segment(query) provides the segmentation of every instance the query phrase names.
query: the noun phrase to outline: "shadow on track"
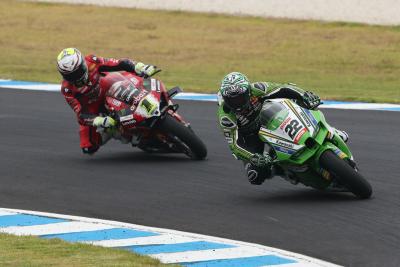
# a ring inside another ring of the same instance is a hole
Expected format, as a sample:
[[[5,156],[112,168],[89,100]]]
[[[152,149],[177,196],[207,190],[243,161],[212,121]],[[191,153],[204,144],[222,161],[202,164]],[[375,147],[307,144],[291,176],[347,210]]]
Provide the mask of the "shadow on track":
[[[108,154],[89,156],[90,157],[75,159],[90,164],[106,164],[104,163],[121,164],[131,163],[133,164],[137,163],[144,164],[148,163],[151,164],[158,163],[156,164],[169,163],[182,163],[195,162],[184,155],[167,153],[163,154],[159,153],[150,153],[139,151],[134,152],[130,152],[106,153]]]
[[[272,204],[293,204],[316,203],[320,204],[323,203],[346,202],[352,202],[361,200],[357,198],[350,193],[340,192],[327,192],[319,191],[311,189],[303,188],[305,189],[290,190],[280,189],[279,192],[268,193],[262,196],[258,194],[257,196],[243,196],[251,205],[264,205],[265,203]]]

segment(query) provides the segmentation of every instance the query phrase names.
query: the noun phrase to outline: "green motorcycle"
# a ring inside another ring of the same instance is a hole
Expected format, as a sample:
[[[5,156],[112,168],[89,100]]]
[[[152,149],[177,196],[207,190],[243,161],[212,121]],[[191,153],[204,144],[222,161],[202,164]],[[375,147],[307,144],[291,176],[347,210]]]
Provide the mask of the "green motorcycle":
[[[269,153],[272,153],[275,158],[274,165],[282,169],[285,178],[294,184],[300,183],[320,190],[341,191],[348,191],[363,199],[371,198],[372,190],[371,185],[362,176],[358,171],[351,152],[347,146],[343,141],[327,123],[322,112],[318,110],[309,110],[301,107],[291,100],[285,99],[269,99],[264,102],[260,115],[261,127],[258,134],[260,139],[267,144],[270,149]]]

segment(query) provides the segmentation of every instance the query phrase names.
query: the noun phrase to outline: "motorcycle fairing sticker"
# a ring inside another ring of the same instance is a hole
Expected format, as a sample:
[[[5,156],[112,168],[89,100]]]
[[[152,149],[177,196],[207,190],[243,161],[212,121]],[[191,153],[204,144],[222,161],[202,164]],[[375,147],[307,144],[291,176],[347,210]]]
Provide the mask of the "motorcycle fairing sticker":
[[[151,79],[151,90],[154,91],[158,92],[159,94],[160,90],[160,83],[159,81],[155,79]]]
[[[158,111],[158,102],[153,95],[149,94],[144,98],[142,99],[138,105],[137,110],[136,108],[135,114],[139,115],[144,118],[148,118],[152,116],[157,109]]]
[[[285,119],[277,128],[273,130],[267,129],[262,127],[264,131],[272,135],[278,136],[278,137],[283,139],[283,140],[291,142],[296,141],[295,143],[297,143],[300,139],[303,134],[308,130],[305,125],[301,118],[298,118],[299,114],[299,113],[293,111],[289,106],[285,105],[286,108],[287,106],[288,113]]]
[[[305,109],[302,110],[308,115],[308,117],[311,121],[315,129],[317,127],[318,123],[315,119],[313,115],[310,111],[311,110]]]
[[[287,100],[284,101],[285,104],[294,114],[304,127],[306,127],[309,132],[310,130],[310,133],[312,136],[315,130],[315,127],[308,116],[304,113],[302,108],[296,105],[296,106],[293,105],[291,101]]]
[[[296,151],[297,151],[305,146],[296,144],[289,140],[281,137],[282,136],[275,135],[274,133],[267,129],[263,127],[260,128],[259,134],[263,136],[271,145],[278,146],[282,148],[291,150]]]
[[[337,156],[342,159],[346,158],[348,156],[346,154],[339,149],[335,149],[334,151]]]
[[[272,145],[275,150],[280,152],[283,153],[291,155],[295,153],[297,151],[286,148],[274,145]]]

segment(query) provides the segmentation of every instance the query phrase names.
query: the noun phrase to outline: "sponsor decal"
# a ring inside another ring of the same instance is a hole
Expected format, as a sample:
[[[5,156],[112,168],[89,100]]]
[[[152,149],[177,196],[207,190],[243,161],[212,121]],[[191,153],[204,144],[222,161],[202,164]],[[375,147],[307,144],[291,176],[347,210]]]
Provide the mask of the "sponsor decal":
[[[305,109],[303,109],[306,114],[307,112],[307,114],[309,118],[315,127],[318,123],[315,119],[313,115],[309,110]]]
[[[160,83],[159,81],[155,79],[151,79],[151,90],[154,91],[158,92],[159,94],[160,90]]]
[[[296,151],[292,150],[278,146],[273,145],[273,146],[275,150],[280,152],[283,153],[291,155],[295,153],[295,152]]]
[[[232,144],[233,143],[233,139],[230,132],[224,132],[224,136],[228,143],[228,144]]]
[[[294,144],[293,144],[279,140],[276,140],[276,144],[284,147],[293,149],[294,148]]]
[[[228,143],[228,144],[232,144],[233,143],[233,139],[230,132],[224,132],[224,136]]]
[[[300,112],[301,117],[303,118],[306,123],[307,128],[308,127],[311,127],[311,125],[310,121],[308,117],[304,112]]]
[[[151,90],[154,91],[156,90],[157,86],[156,84],[156,80],[155,79],[151,79]]]
[[[283,130],[284,128],[291,119],[289,116],[288,118],[284,120],[280,126],[280,129]]]
[[[131,120],[122,122],[122,125],[125,126],[129,125],[137,123],[136,122],[136,120],[134,119]]]
[[[112,99],[112,104],[118,107],[122,104],[122,102],[118,100],[114,99]]]
[[[157,87],[156,92],[160,93],[161,89],[159,88],[161,88],[160,81],[157,80]]]
[[[140,94],[135,97],[134,97],[133,101],[133,105],[138,105],[138,104],[143,97],[147,94],[147,91],[144,91],[144,90],[140,92]]]
[[[334,152],[336,153],[339,158],[343,159],[347,157],[347,155],[345,153],[338,149],[337,148]]]
[[[131,99],[135,92],[135,90],[131,90],[131,91],[126,98],[126,101],[129,103]]]
[[[133,114],[131,114],[126,116],[120,117],[120,121],[123,122],[131,120],[134,118]]]
[[[295,138],[294,141],[294,143],[298,144],[298,142],[307,130],[306,128],[303,128]]]
[[[144,99],[143,100],[141,104],[147,112],[147,113],[151,115],[155,110],[157,107],[157,105],[153,103],[152,103],[146,98]]]
[[[139,84],[139,80],[137,78],[133,77],[131,77],[130,80],[132,82],[136,85]]]
[[[121,84],[122,86],[122,81],[120,81],[113,83],[113,84],[110,89],[110,91],[109,89],[110,95],[116,96],[118,92],[116,91],[120,91],[122,89]]]

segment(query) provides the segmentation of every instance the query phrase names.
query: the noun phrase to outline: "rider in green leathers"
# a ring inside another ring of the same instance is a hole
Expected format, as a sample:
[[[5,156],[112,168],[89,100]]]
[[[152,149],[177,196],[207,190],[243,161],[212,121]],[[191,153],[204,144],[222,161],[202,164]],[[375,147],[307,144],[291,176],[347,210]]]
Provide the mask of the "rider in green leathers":
[[[244,162],[246,173],[250,183],[258,185],[262,184],[265,180],[271,178],[276,174],[282,174],[280,168],[272,164],[273,159],[270,154],[269,147],[264,144],[258,137],[258,133],[260,126],[259,116],[264,99],[282,98],[286,98],[295,100],[297,104],[304,108],[311,109],[318,107],[321,103],[320,98],[311,92],[302,89],[291,83],[286,84],[282,84],[270,82],[257,82],[251,83],[244,74],[237,72],[232,72],[225,76],[222,81],[220,89],[218,93],[218,122],[229,145],[234,157]],[[349,135],[343,131],[334,129],[346,143]]]

